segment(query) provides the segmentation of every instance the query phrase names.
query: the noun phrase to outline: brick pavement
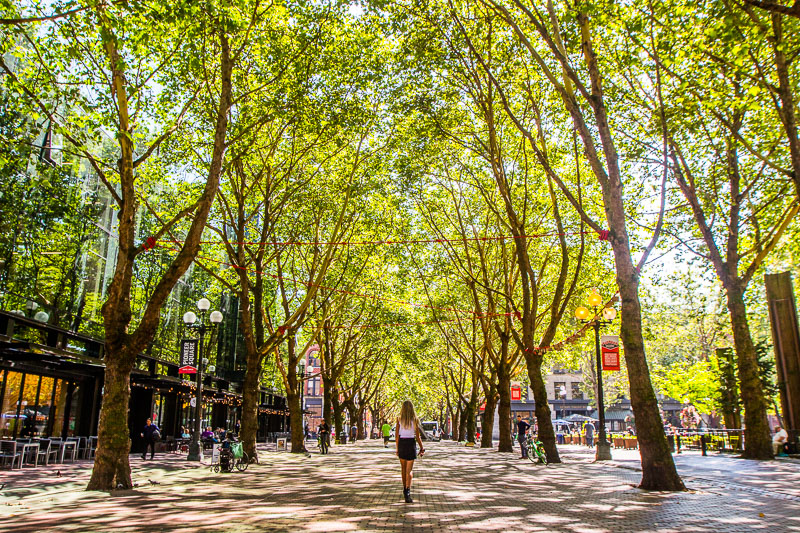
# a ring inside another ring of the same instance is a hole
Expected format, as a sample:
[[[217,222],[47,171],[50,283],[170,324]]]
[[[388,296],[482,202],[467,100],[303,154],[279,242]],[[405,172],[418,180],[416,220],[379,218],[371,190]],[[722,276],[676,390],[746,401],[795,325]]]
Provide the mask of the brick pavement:
[[[336,447],[326,457],[313,452],[310,457],[279,452],[261,453],[261,464],[252,466],[244,473],[212,474],[207,467],[192,466],[179,456],[164,455],[149,463],[132,456],[133,477],[140,484],[136,489],[109,494],[82,491],[90,472],[90,463],[0,473],[0,482],[9,484],[0,494],[0,531],[107,531],[117,533],[138,531],[558,531],[581,533],[623,531],[800,531],[800,496],[797,485],[800,464],[789,462],[760,463],[727,457],[699,458],[687,454],[676,459],[692,490],[685,493],[653,493],[634,488],[640,477],[635,453],[616,453],[612,464],[593,464],[588,450],[569,446],[561,448],[567,463],[542,467],[519,459],[517,455],[464,447],[448,442],[429,445],[427,455],[415,465],[414,504],[403,503],[398,463],[390,450],[373,441]]]

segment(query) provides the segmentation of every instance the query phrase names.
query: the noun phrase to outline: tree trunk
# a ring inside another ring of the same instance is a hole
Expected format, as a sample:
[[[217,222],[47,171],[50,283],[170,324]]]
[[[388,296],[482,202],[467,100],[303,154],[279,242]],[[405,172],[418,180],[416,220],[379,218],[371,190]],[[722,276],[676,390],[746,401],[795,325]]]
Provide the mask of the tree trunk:
[[[450,435],[450,440],[454,441],[459,442],[462,434],[460,430],[461,426],[461,411],[459,407],[456,407],[452,413],[451,420]]]
[[[476,419],[478,403],[478,390],[477,385],[473,380],[473,385],[470,399],[464,414],[466,421],[465,427],[466,431],[465,437],[467,442],[475,445],[476,429],[477,424]]]
[[[494,414],[497,403],[497,396],[492,394],[486,399],[484,411],[482,415],[481,448],[492,448],[493,444],[492,434],[494,422]]]
[[[468,403],[464,403],[463,408],[462,406],[459,410],[458,441],[458,442],[467,441],[467,421],[469,416],[468,411]]]
[[[240,439],[243,445],[243,449],[251,460],[255,461],[257,458],[257,450],[256,445],[258,425],[259,383],[259,379],[261,372],[261,360],[260,353],[247,353],[246,366],[242,394],[242,403],[241,420]]]
[[[510,384],[511,380],[506,368],[504,367],[498,370],[498,383],[499,405],[498,409],[499,425],[499,446],[498,451],[503,452],[513,452],[512,428]]]
[[[535,412],[538,430],[537,436],[544,446],[548,463],[559,463],[561,462],[556,443],[556,437],[552,422],[551,413],[548,402],[546,387],[541,372],[541,359],[535,356],[528,356],[526,352],[526,359],[529,378],[534,397],[535,405]]]
[[[756,354],[749,328],[743,296],[743,288],[732,283],[727,289],[727,305],[729,309],[736,353],[738,361],[738,372],[741,395],[744,407],[745,445],[743,457],[754,459],[773,459],[773,451],[769,427],[766,414],[766,402],[763,391]]]
[[[686,490],[676,470],[662,424],[657,400],[651,382],[645,354],[642,333],[641,310],[638,294],[639,279],[631,258],[624,222],[624,213],[620,196],[617,196],[617,209],[611,209],[607,201],[606,210],[612,234],[611,240],[615,256],[618,286],[621,298],[621,337],[630,385],[631,403],[636,421],[638,441],[642,465],[642,478],[640,488],[651,490]],[[619,226],[624,234],[624,243],[620,243],[616,237]]]
[[[343,429],[343,413],[344,409],[343,405],[339,402],[338,397],[337,391],[332,391],[332,401],[334,424],[335,431],[336,437],[335,443],[338,444],[340,443]]]
[[[92,475],[87,488],[89,490],[131,489],[133,487],[130,473],[129,456],[131,443],[128,424],[128,411],[130,396],[130,376],[135,358],[135,354],[113,346],[117,343],[106,343],[106,365],[104,377],[104,385],[98,435],[98,445]],[[142,428],[146,421],[141,421]]]
[[[329,387],[323,378],[323,418],[326,423],[330,426],[332,426],[332,402],[331,395],[332,387]]]
[[[299,393],[287,391],[287,405],[289,409],[290,417],[291,447],[291,453],[302,453],[306,452],[304,440],[304,434],[303,417],[301,409],[301,403]],[[300,385],[298,382],[298,391]]]

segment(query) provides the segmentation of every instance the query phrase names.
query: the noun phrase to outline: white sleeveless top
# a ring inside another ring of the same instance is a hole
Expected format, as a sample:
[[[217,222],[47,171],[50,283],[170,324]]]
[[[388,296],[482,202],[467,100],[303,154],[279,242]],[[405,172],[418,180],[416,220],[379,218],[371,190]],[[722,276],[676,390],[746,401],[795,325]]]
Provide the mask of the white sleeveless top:
[[[405,427],[400,424],[399,438],[415,438],[416,434],[414,426],[409,427]]]

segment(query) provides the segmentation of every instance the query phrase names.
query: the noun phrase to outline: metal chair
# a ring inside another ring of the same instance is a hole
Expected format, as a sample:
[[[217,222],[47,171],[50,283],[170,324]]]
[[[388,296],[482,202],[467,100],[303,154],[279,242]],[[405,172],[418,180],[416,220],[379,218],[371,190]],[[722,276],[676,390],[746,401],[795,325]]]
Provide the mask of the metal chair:
[[[0,440],[0,458],[4,465],[10,458],[11,462],[11,468],[13,471],[14,465],[14,461],[18,460],[18,468],[22,469],[22,453],[17,450],[17,442],[9,440]]]
[[[98,436],[90,436],[88,440],[87,454],[87,458],[95,458],[98,442]]]
[[[43,458],[43,464],[48,466],[51,455],[56,461],[58,458],[58,448],[53,448],[51,445],[51,439],[41,439],[39,442],[39,448],[38,455]]]

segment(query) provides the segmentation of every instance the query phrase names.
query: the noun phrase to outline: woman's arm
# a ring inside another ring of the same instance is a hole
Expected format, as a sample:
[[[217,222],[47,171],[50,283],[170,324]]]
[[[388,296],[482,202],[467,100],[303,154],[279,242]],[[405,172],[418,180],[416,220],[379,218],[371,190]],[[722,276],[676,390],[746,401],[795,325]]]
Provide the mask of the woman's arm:
[[[424,453],[424,448],[421,437],[420,430],[420,426],[419,421],[415,421],[415,432],[416,440],[419,445],[420,449],[420,454]]]
[[[395,429],[395,433],[396,451],[396,455],[399,455],[399,441],[400,423],[398,418]]]

